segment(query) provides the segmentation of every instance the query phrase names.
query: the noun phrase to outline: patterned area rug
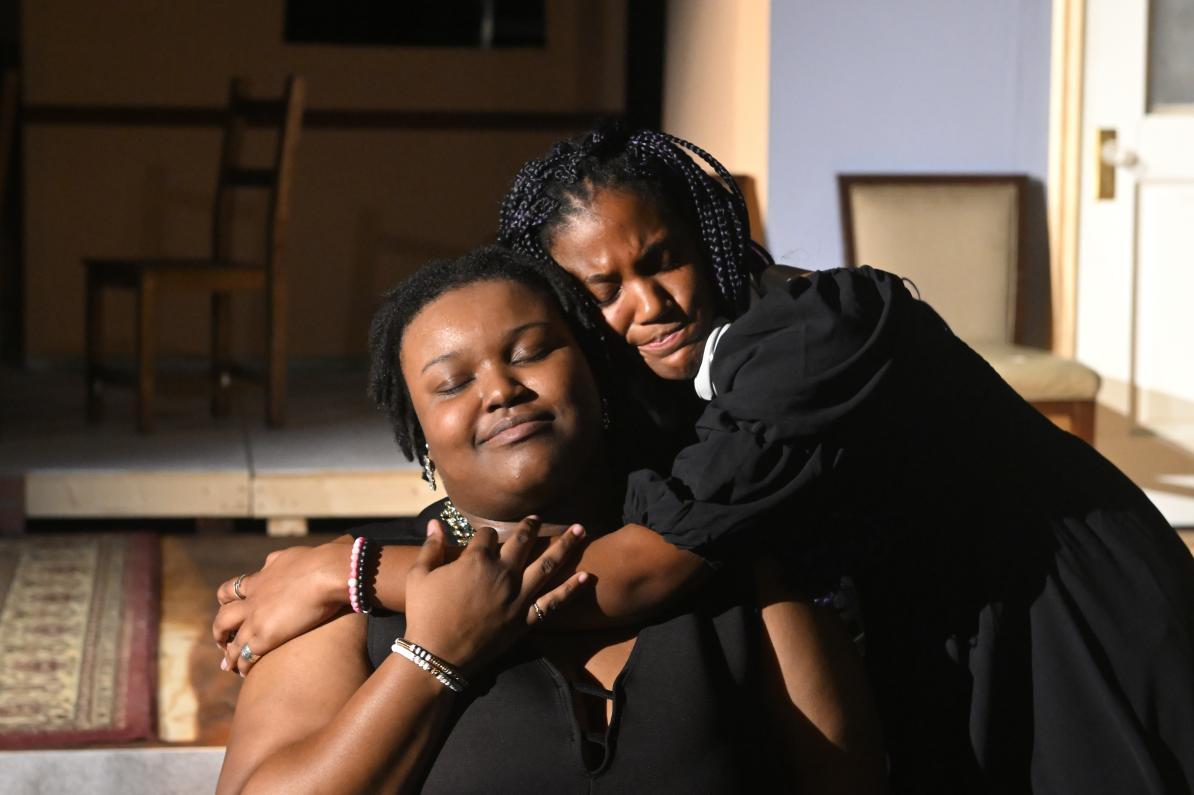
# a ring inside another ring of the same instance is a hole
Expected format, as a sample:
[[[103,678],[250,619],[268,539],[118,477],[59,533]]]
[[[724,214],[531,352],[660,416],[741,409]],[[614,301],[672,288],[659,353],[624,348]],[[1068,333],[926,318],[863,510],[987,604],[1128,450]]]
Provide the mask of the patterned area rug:
[[[117,534],[26,537],[0,540],[0,749],[63,748],[102,742],[121,742],[151,737],[156,668],[159,549],[157,536],[145,534]]]

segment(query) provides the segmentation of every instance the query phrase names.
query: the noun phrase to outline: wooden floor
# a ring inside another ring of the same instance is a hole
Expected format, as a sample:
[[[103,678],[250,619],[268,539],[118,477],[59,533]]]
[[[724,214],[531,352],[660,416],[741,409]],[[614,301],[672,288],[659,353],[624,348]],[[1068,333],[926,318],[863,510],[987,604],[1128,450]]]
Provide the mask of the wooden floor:
[[[302,539],[280,539],[239,534],[219,536],[163,536],[162,541],[162,606],[159,642],[158,731],[161,742],[217,746],[225,744],[241,679],[218,668],[221,659],[209,631],[217,609],[215,590],[222,581],[259,568],[269,551],[297,543],[323,543],[334,536],[310,535]]]
[[[303,533],[307,519],[323,517],[386,517],[416,514],[429,500],[430,493],[419,477],[419,468],[401,457],[384,418],[365,397],[365,373],[361,368],[342,368],[295,371],[291,376],[288,426],[277,431],[265,428],[261,392],[252,389],[235,395],[233,416],[219,421],[209,417],[205,395],[164,395],[158,402],[158,432],[143,436],[135,431],[131,394],[118,391],[109,396],[105,421],[91,426],[84,421],[81,378],[65,373],[0,372],[0,524],[12,531],[22,518],[264,518],[272,534]]]
[[[278,431],[265,428],[261,392],[252,389],[235,395],[233,416],[220,421],[209,417],[205,395],[164,395],[158,402],[158,432],[147,437],[135,431],[131,393],[116,392],[109,396],[106,421],[92,426],[83,421],[82,376],[59,372],[0,372],[0,531],[18,529],[22,518],[263,518],[272,534],[302,533],[308,519],[324,517],[390,517],[416,514],[431,498],[418,467],[400,456],[387,423],[366,397],[364,367],[294,368],[290,377],[289,426]],[[1101,406],[1097,417],[1097,448],[1142,487],[1175,527],[1194,528],[1194,431],[1188,440],[1143,434],[1131,428],[1125,418]]]

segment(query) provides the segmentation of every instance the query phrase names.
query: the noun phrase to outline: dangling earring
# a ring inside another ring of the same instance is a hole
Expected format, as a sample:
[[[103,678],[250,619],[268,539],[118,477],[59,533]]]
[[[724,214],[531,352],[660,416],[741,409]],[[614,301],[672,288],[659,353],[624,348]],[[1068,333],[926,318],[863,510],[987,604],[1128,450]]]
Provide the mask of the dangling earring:
[[[601,396],[602,418],[602,429],[607,432],[610,430],[611,424],[608,402],[604,396]]]
[[[432,491],[436,491],[435,466],[430,456],[429,445],[425,445],[425,454],[421,457],[423,470],[422,478],[428,483],[429,487]]]

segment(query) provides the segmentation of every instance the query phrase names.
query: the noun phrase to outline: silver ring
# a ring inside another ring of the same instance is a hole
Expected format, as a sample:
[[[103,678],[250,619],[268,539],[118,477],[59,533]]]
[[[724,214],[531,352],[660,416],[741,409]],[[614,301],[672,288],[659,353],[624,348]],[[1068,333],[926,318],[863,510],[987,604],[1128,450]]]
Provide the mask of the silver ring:
[[[238,599],[243,600],[247,597],[241,592],[240,587],[243,580],[247,575],[247,572],[237,577],[234,582],[233,589],[235,595]]]
[[[536,601],[531,604],[537,616],[537,622],[542,623],[545,619],[545,614]]]
[[[248,643],[246,643],[241,646],[240,655],[241,659],[248,663],[252,664],[256,662],[260,659],[260,655],[253,654]]]

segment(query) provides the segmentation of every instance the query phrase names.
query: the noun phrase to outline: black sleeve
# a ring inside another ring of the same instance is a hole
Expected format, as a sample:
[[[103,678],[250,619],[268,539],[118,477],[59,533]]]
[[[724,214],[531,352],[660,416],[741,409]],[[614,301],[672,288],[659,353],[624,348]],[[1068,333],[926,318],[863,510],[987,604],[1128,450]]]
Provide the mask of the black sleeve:
[[[445,501],[441,499],[425,507],[418,516],[412,519],[397,519],[372,523],[353,528],[349,532],[354,538],[362,536],[383,544],[408,545],[422,545],[426,539],[426,528],[428,520],[438,517]]]
[[[792,294],[771,293],[736,321],[720,340],[713,366],[713,379],[719,393],[697,421],[697,442],[678,453],[668,476],[649,470],[636,471],[629,479],[624,519],[653,528],[676,546],[713,558],[722,557],[735,542],[782,522],[787,529],[830,496],[835,472],[852,438],[850,425],[888,379],[897,350],[902,308],[912,299],[898,277],[868,268],[825,271],[797,283]]]

